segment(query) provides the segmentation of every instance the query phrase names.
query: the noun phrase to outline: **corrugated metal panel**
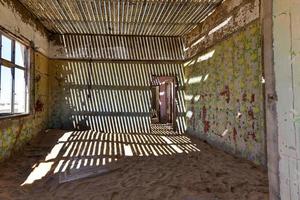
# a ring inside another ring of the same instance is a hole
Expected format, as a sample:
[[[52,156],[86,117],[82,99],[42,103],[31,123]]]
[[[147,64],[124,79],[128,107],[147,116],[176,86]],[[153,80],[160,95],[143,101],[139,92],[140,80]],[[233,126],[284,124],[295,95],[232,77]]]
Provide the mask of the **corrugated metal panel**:
[[[175,36],[181,36],[190,31],[206,17],[222,0],[142,0],[78,0],[19,0],[51,31],[56,33],[99,34],[122,35],[152,35]]]
[[[58,40],[60,40],[60,44],[58,48],[58,52],[55,51],[57,45],[57,41],[53,42],[52,46],[53,50],[56,54],[52,58],[79,58],[98,59],[121,60],[184,60],[183,43],[181,37],[154,37],[132,36],[114,36],[92,35],[60,35]],[[60,49],[63,48],[63,51]]]

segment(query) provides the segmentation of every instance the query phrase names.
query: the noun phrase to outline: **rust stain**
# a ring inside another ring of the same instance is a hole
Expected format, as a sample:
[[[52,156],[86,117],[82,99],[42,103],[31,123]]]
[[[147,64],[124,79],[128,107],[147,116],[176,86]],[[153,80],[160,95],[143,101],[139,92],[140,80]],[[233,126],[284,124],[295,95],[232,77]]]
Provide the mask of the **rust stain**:
[[[251,97],[251,101],[249,102],[254,103],[255,101],[255,94],[252,94]]]
[[[254,132],[248,132],[248,140],[250,136],[254,141],[257,141],[256,137],[256,133]]]
[[[210,122],[209,121],[205,121],[204,124],[204,133],[207,133],[209,131],[210,127]]]
[[[40,100],[38,99],[35,104],[35,111],[38,112],[42,112],[44,109],[44,103]]]
[[[210,122],[206,120],[207,114],[207,110],[205,106],[203,106],[202,113],[202,122],[204,125],[204,133],[207,133],[210,129]]]
[[[264,163],[264,137],[262,137],[264,128],[263,115],[263,102],[259,101],[263,94],[262,87],[257,87],[255,79],[262,75],[261,60],[252,60],[243,55],[259,56],[261,52],[260,47],[260,25],[257,21],[246,28],[245,31],[239,33],[211,47],[217,53],[207,62],[201,62],[192,66],[188,66],[185,70],[189,75],[201,75],[209,73],[214,74],[207,82],[199,84],[187,85],[186,89],[189,93],[201,91],[201,99],[195,107],[196,111],[201,117],[195,120],[202,126],[196,126],[197,131],[201,134],[221,135],[225,126],[229,131],[228,137],[220,139],[212,137],[207,140],[222,142],[221,146],[225,149],[229,147],[233,149],[232,153],[238,153],[234,151],[236,148],[243,157],[252,159],[260,163]],[[241,65],[245,65],[247,73],[237,67]],[[189,108],[192,106],[188,103]]]
[[[226,102],[229,103],[230,101],[230,93],[229,86],[227,85],[225,85],[225,89],[220,93],[221,96],[225,96],[226,98]]]
[[[207,110],[205,106],[203,106],[202,111],[202,121],[205,121],[207,113]]]
[[[233,129],[233,139],[236,144],[237,142],[237,131],[235,127]]]

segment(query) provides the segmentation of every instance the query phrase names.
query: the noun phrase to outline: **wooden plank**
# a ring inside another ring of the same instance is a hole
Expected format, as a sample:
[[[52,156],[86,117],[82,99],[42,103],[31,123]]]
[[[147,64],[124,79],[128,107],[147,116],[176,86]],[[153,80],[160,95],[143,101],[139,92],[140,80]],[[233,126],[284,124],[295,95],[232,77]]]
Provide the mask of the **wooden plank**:
[[[285,9],[281,8],[275,12],[279,14],[274,18],[274,54],[276,89],[278,97],[277,112],[278,112],[279,148],[282,153],[287,154],[291,156],[296,157],[296,142],[292,111],[293,109],[293,92],[292,75],[291,44],[291,24],[289,11],[289,7],[285,4]]]
[[[263,58],[264,74],[266,82],[265,83],[265,111],[266,119],[266,140],[267,160],[269,184],[269,193],[270,199],[275,200],[280,200],[279,175],[279,162],[278,139],[277,115],[276,104],[277,103],[276,98],[277,96],[275,88],[275,75],[273,61],[274,58],[273,53],[273,12],[272,8],[273,0],[263,0],[262,3],[262,11],[261,16],[262,14],[263,34]]]
[[[295,160],[293,163],[296,162],[293,166],[293,174],[298,174],[293,176],[292,177],[293,181],[292,194],[293,198],[299,199],[300,185],[300,175],[297,169],[299,169],[300,165],[300,160],[299,162],[300,154],[300,104],[297,102],[300,102],[300,27],[300,16],[299,12],[300,8],[300,1],[296,0],[291,0],[291,5],[290,9],[291,13],[291,18],[292,40],[292,57],[293,89],[294,97],[293,101],[294,107],[293,112],[294,118],[294,122],[297,146],[297,157],[298,161]]]
[[[277,106],[278,114],[279,141],[281,158],[279,163],[280,179],[280,187],[281,199],[299,199],[299,174],[298,174],[300,150],[299,143],[300,139],[299,126],[295,121],[295,116],[297,116],[297,110],[299,110],[299,104],[298,106],[300,92],[299,87],[299,67],[300,61],[298,53],[300,54],[300,42],[298,41],[300,38],[299,24],[300,18],[299,12],[300,6],[299,1],[291,0],[285,1],[274,1],[274,48],[275,56],[274,60],[275,64],[276,84],[276,88],[278,93],[278,102]]]
[[[289,181],[290,193],[291,199],[299,199],[298,186],[298,173],[297,164],[297,159],[291,158],[289,158]]]
[[[289,163],[289,158],[286,156],[281,156],[281,159],[279,164],[280,174],[280,198],[286,200],[293,200],[291,199],[290,180]]]

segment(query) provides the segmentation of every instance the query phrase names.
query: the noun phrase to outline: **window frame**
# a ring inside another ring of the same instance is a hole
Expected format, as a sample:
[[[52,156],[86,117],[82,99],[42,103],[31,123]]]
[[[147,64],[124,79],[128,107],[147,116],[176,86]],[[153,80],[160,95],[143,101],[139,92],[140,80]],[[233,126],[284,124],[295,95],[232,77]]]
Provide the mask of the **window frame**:
[[[12,71],[12,86],[11,107],[11,111],[10,113],[6,113],[0,114],[0,120],[3,119],[30,115],[30,106],[31,108],[30,101],[30,54],[30,44],[27,40],[21,39],[8,32],[4,31],[0,29],[0,66],[9,67]],[[25,77],[25,112],[19,113],[15,113],[15,81],[15,73],[16,69],[19,69],[24,71]],[[2,58],[2,35],[6,37],[12,41],[11,44],[11,61]],[[24,66],[21,66],[15,63],[15,52],[16,42],[20,43],[19,44],[24,46]],[[1,75],[1,68],[0,70],[0,77]]]

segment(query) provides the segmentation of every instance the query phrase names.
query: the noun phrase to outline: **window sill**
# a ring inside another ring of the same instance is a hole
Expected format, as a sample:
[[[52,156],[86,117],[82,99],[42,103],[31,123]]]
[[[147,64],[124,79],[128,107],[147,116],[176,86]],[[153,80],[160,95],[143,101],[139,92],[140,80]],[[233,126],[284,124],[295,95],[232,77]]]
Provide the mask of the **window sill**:
[[[5,115],[1,116],[0,114],[0,121],[3,120],[8,120],[18,118],[25,117],[30,115],[30,113],[26,113],[22,114],[15,114]]]

